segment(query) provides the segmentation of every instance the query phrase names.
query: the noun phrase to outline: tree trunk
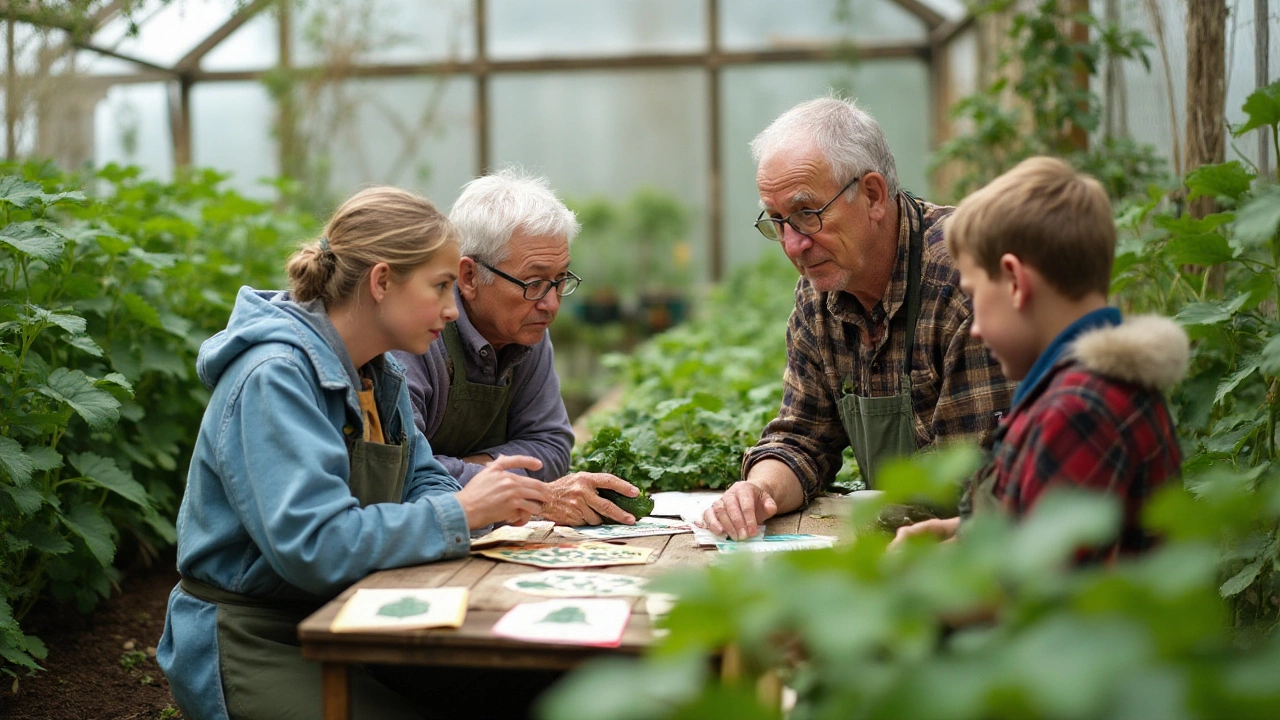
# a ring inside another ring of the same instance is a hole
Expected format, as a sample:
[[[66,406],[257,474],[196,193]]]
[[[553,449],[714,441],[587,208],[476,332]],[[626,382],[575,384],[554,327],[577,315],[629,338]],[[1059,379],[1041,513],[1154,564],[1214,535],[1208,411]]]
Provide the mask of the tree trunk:
[[[1186,160],[1185,170],[1189,172],[1203,165],[1223,162],[1225,150],[1225,38],[1227,11],[1226,0],[1194,0],[1188,3],[1187,27]],[[1193,217],[1202,217],[1216,211],[1216,202],[1211,198],[1198,198],[1189,209]]]

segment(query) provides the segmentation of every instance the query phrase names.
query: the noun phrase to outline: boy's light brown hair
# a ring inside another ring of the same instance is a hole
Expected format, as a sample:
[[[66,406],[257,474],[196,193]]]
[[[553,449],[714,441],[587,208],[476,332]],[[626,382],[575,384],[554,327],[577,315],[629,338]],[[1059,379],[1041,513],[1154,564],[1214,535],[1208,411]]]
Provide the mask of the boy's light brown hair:
[[[1056,290],[1074,301],[1094,292],[1108,295],[1116,242],[1116,232],[1110,202],[1102,185],[1093,177],[1076,171],[1064,160],[1048,157],[1031,157],[964,199],[946,222],[945,235],[946,247],[954,259],[964,252],[993,279],[1000,275],[1000,257],[1008,252],[1036,270]]]

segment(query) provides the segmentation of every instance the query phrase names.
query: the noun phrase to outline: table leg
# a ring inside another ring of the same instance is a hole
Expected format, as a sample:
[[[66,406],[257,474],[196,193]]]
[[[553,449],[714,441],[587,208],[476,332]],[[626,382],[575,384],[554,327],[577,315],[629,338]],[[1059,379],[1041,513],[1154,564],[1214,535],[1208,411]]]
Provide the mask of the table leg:
[[[322,674],[323,720],[349,720],[351,715],[351,692],[349,667],[346,663],[334,662],[323,662],[321,666]]]

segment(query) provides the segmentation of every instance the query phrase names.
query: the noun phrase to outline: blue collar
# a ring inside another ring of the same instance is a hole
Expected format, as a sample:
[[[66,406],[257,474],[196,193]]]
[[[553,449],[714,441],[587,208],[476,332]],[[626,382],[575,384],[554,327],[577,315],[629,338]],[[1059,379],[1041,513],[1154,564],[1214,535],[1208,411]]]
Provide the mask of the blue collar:
[[[1060,333],[1039,356],[1024,378],[1019,383],[1012,399],[1012,407],[1017,407],[1022,399],[1029,395],[1031,390],[1047,375],[1075,339],[1085,332],[1099,328],[1119,325],[1123,319],[1118,308],[1106,307],[1085,314],[1071,324]]]

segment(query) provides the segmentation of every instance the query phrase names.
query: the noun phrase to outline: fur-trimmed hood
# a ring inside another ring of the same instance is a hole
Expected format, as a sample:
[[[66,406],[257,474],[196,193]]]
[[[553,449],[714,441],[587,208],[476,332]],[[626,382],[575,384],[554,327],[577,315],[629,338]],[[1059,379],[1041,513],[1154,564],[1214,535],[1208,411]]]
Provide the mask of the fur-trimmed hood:
[[[1152,315],[1142,315],[1128,318],[1119,325],[1100,328],[1083,333],[1071,346],[1068,356],[1101,375],[1162,391],[1168,390],[1185,376],[1189,363],[1189,340],[1183,329],[1168,318]]]

